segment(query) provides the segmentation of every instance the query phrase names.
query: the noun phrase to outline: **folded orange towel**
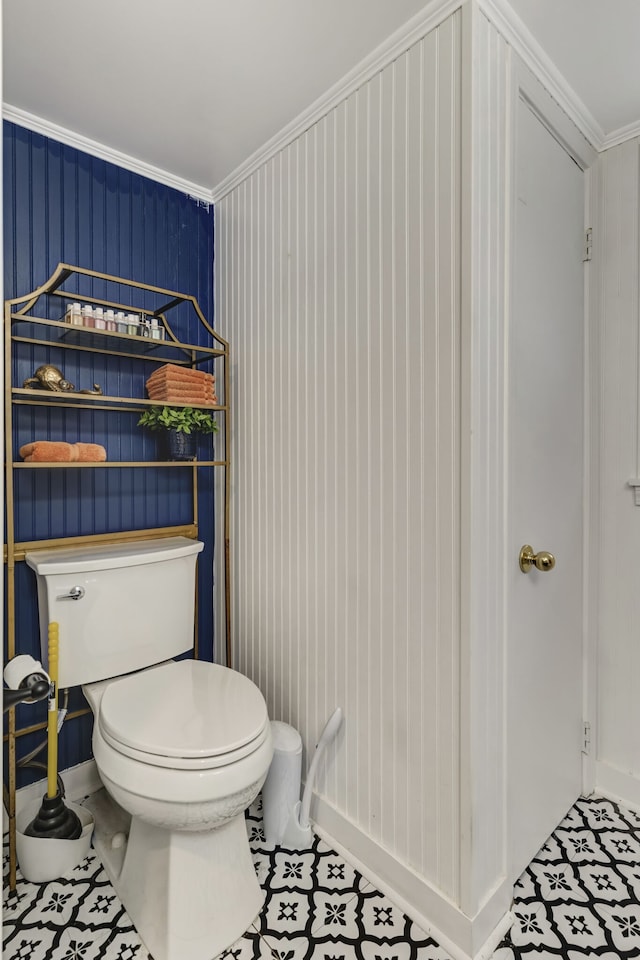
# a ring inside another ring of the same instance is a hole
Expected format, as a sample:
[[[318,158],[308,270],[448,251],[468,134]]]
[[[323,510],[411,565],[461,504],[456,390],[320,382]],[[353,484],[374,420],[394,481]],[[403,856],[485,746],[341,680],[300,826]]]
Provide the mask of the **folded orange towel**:
[[[182,377],[171,373],[167,374],[160,374],[156,376],[149,377],[146,382],[148,384],[164,384],[168,383],[185,384],[190,384],[198,386],[213,386],[215,383],[215,378],[211,377],[190,377],[192,376]]]
[[[147,387],[147,392],[150,399],[159,402],[166,402],[171,398],[186,402],[190,399],[196,401],[217,402],[216,395],[214,390],[203,390],[196,388],[166,386],[168,387],[152,387]]]
[[[177,380],[186,381],[201,381],[214,382],[216,377],[212,374],[194,369],[168,364],[157,369],[149,378],[147,382],[153,382],[162,379],[172,378]]]
[[[18,452],[25,462],[104,462],[107,458],[105,448],[99,444],[78,442],[73,444],[65,442],[43,441],[35,441],[22,446]]]
[[[213,392],[215,389],[215,384],[210,381],[192,381],[168,379],[160,379],[153,381],[149,380],[146,384],[148,388],[153,388],[155,389],[169,387],[183,389],[191,389],[199,392],[206,391]]]
[[[191,383],[186,381],[157,381],[146,383],[147,391],[154,391],[172,389],[176,390],[189,391],[196,393],[206,393],[211,394],[215,393],[215,386],[212,382],[203,384],[195,382]]]
[[[93,443],[88,443],[78,442],[72,445],[74,452],[74,460],[76,459],[80,462],[103,462],[107,460],[107,455],[105,447],[101,445]]]
[[[70,462],[72,458],[71,444],[65,442],[35,441],[22,446],[19,451],[20,455],[25,461],[40,462]]]
[[[195,395],[189,392],[176,392],[169,390],[156,395],[150,393],[148,398],[159,404],[169,404],[174,403],[187,404],[191,404],[195,406],[213,406],[218,404],[217,396],[209,397],[198,394]]]
[[[148,398],[156,405],[170,405],[174,403],[197,405],[204,404],[217,404],[217,397],[205,396],[199,394],[185,393],[168,391],[158,395],[152,395]]]
[[[176,394],[180,394],[207,398],[211,398],[215,396],[215,391],[212,387],[204,388],[184,384],[186,385],[151,385],[146,388],[150,398],[161,398],[169,392]]]
[[[185,391],[201,394],[207,394],[211,395],[215,393],[215,385],[211,383],[201,384],[195,382],[191,383],[184,381],[155,381],[157,382],[147,383],[147,391],[152,391],[156,392],[167,389]]]

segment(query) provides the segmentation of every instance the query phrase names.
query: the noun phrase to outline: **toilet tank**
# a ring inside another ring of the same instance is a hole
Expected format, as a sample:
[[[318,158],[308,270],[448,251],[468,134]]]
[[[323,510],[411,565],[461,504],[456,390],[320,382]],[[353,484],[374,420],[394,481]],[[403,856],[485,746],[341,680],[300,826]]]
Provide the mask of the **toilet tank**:
[[[196,559],[204,544],[183,536],[151,541],[35,551],[26,554],[26,563],[36,572],[43,665],[48,665],[48,624],[52,621],[59,623],[59,684],[60,688],[88,683],[117,676],[155,664],[192,649],[194,636],[195,586]],[[80,599],[69,599],[72,594],[81,594]]]

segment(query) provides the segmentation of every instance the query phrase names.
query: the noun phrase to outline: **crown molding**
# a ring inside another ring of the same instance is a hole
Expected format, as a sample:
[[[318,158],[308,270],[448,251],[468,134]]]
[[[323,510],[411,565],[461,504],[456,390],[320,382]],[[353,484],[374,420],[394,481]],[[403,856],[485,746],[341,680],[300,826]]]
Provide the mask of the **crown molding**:
[[[167,171],[7,103],[2,104],[4,119],[170,187],[208,204],[217,202],[265,163],[306,131],[372,77],[440,24],[466,3],[474,3],[541,82],[574,124],[596,150],[602,151],[640,135],[640,121],[622,127],[606,135],[596,120],[506,0],[430,0],[422,11],[396,31],[344,77],[255,152],[212,189],[177,176]]]
[[[214,203],[223,198],[256,170],[301,135],[389,63],[395,59],[466,3],[475,3],[482,12],[539,80],[585,138],[597,151],[601,151],[605,142],[603,129],[522,21],[515,13],[506,0],[431,0],[423,10],[392,35],[349,73],[213,188],[212,197]],[[628,133],[626,138],[636,134]]]
[[[376,48],[352,70],[272,138],[264,144],[212,189],[213,203],[219,201],[253,173],[306,131],[391,62],[434,29],[463,5],[464,0],[431,0],[424,8]]]
[[[475,0],[481,10],[542,84],[583,135],[597,151],[601,151],[605,138],[603,129],[520,18],[513,10],[506,0]]]
[[[180,191],[195,199],[212,204],[212,191],[204,186],[191,182],[150,164],[40,117],[3,102],[3,118],[11,122],[59,142]]]
[[[640,137],[640,120],[628,124],[613,131],[605,136],[602,148],[604,150],[614,147],[634,138]]]

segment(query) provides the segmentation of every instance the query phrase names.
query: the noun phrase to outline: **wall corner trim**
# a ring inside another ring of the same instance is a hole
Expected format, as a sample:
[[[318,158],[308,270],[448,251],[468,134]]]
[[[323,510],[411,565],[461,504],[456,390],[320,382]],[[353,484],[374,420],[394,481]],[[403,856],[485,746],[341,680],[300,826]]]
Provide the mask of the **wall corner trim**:
[[[177,190],[193,198],[210,204],[213,202],[212,191],[208,188],[184,179],[160,168],[131,156],[98,141],[93,140],[50,121],[3,102],[3,119],[55,140],[71,147]]]
[[[212,190],[213,203],[217,202],[233,190],[256,170],[304,133],[335,107],[413,45],[446,20],[468,0],[430,0],[424,8],[377,47],[354,68],[272,138],[260,147],[216,186]]]
[[[593,147],[598,151],[602,151],[605,138],[603,129],[523,22],[517,15],[506,0],[474,0],[485,15],[547,90],[558,104]]]

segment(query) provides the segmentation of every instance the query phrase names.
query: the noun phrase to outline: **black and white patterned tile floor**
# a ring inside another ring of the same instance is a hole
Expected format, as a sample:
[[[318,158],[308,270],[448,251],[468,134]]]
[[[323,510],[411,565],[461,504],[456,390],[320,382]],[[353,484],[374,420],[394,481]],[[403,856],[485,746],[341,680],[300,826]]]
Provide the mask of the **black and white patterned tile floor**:
[[[493,960],[584,960],[588,957],[640,959],[640,817],[604,799],[580,800],[517,883],[514,904],[515,922],[509,936],[497,949]],[[247,827],[257,874],[266,894],[265,905],[256,923],[223,955],[220,960],[451,960],[446,952],[317,836],[310,851],[287,851],[264,842],[259,798],[247,815]],[[20,879],[15,893],[4,892],[4,960],[151,960],[112,888],[93,850],[68,878],[39,886]]]
[[[260,797],[247,813],[246,824],[256,872],[267,897],[259,919],[231,948],[221,955],[220,960],[341,960],[450,960],[446,952],[318,837],[309,851],[290,851],[265,843],[263,828]],[[15,893],[4,890],[3,960],[151,960],[108,880],[94,850],[67,878],[40,885],[28,883],[19,877]],[[5,839],[4,874],[9,870]]]
[[[589,798],[578,801],[517,882],[514,893],[513,911],[515,919],[508,936],[494,953],[493,960],[549,960],[553,958],[615,960],[619,958],[640,958],[640,815],[605,799]]]

